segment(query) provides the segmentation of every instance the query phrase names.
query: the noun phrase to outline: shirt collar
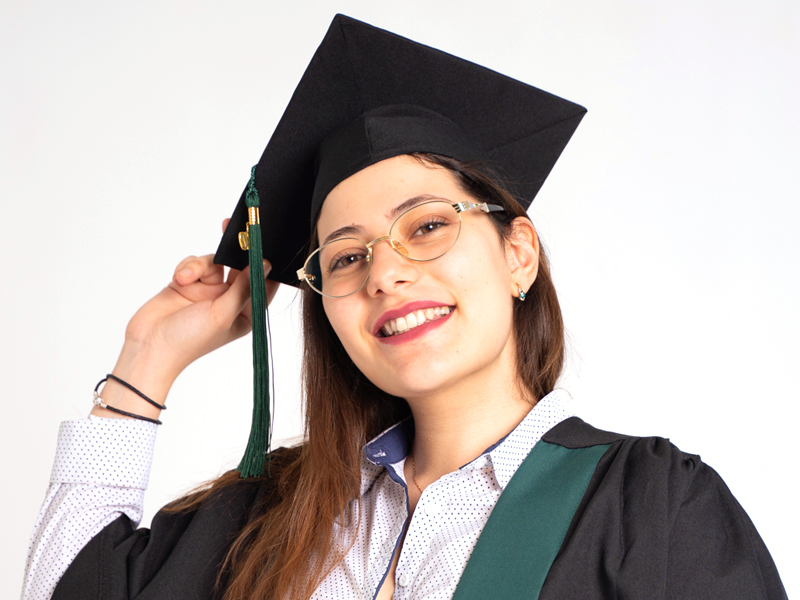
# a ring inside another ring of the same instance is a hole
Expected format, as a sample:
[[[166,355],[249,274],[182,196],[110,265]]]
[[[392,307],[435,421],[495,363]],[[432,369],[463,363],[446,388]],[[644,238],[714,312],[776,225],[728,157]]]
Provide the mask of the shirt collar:
[[[467,469],[488,454],[498,484],[503,490],[518,468],[534,446],[548,430],[572,415],[568,409],[569,395],[565,390],[555,390],[539,401],[515,429],[488,448],[475,460],[460,469]],[[361,468],[361,496],[368,491],[384,469],[406,458],[409,454],[414,437],[414,420],[410,417],[384,431],[364,446]]]
[[[383,471],[393,464],[405,459],[410,452],[414,436],[414,423],[413,418],[409,417],[392,426],[374,438],[364,446],[361,464],[361,497],[365,494]]]
[[[523,461],[545,433],[564,420],[572,416],[572,412],[568,410],[569,394],[564,390],[555,390],[539,401],[515,429],[484,453],[489,455],[494,471],[495,477],[500,487],[504,489]]]

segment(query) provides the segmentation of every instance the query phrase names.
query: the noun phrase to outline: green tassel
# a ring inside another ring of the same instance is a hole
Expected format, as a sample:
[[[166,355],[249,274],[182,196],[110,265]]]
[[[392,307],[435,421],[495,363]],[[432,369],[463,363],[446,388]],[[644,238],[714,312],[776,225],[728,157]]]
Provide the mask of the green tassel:
[[[265,459],[269,449],[271,421],[269,406],[269,383],[268,348],[266,326],[266,310],[267,306],[264,276],[261,231],[260,224],[252,224],[248,225],[250,280],[251,289],[254,386],[254,405],[251,429],[247,447],[244,455],[237,469],[242,478],[262,475],[264,471]],[[251,170],[251,176],[245,198],[247,207],[258,209],[259,205],[259,197],[255,185],[255,165]]]

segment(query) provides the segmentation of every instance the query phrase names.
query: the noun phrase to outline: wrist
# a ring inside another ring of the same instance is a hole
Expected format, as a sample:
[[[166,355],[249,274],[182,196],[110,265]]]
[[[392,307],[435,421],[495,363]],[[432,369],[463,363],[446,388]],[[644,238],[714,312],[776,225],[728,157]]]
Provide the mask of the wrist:
[[[177,374],[167,367],[168,363],[159,354],[137,344],[126,342],[118,360],[111,373],[140,391],[157,404],[165,404],[167,396]],[[100,398],[109,406],[151,419],[158,419],[161,410],[148,402],[136,393],[109,377],[100,391]],[[92,411],[93,415],[109,418],[131,418],[97,406]]]

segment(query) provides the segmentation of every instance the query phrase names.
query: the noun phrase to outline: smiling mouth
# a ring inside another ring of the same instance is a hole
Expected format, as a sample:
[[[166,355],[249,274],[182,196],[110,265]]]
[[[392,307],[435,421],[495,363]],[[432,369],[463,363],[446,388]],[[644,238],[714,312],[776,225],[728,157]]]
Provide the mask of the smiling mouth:
[[[451,312],[452,308],[447,305],[413,311],[403,317],[399,317],[395,319],[391,319],[384,324],[379,331],[379,337],[390,337],[405,333],[425,323],[437,320],[447,315]]]

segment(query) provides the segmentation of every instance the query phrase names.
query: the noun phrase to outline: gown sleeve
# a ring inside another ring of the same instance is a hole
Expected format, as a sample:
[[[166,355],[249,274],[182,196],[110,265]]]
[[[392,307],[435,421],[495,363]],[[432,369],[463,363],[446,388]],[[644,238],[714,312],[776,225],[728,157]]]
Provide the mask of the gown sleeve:
[[[547,440],[573,449],[610,443],[609,449],[600,460],[543,586],[539,599],[588,598],[600,600],[704,600],[720,598],[727,600],[785,600],[787,596],[774,562],[749,517],[717,473],[696,455],[684,453],[662,437],[639,438],[601,432],[577,419],[556,427]]]
[[[699,463],[670,530],[666,599],[709,598],[783,600],[787,597],[773,560],[751,520],[720,477],[710,466]]]
[[[785,600],[786,594],[773,561],[751,520],[718,474],[697,456],[683,452],[663,438],[645,438],[627,441],[622,447],[620,511],[621,519],[619,569],[617,580],[617,598],[663,598],[667,600],[705,600],[709,598],[724,598],[728,600]]]
[[[161,509],[154,517],[150,528],[139,528],[123,513],[89,541],[69,567],[55,589],[52,600],[146,600],[151,599],[190,600],[211,600],[217,597],[215,588],[222,563],[233,542],[252,517],[262,514],[277,500],[276,484],[266,476],[243,480],[237,478],[212,493],[196,508],[177,512]],[[273,454],[273,464],[288,451],[279,448]]]

